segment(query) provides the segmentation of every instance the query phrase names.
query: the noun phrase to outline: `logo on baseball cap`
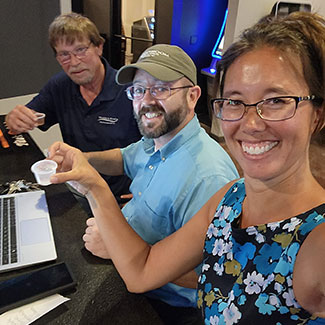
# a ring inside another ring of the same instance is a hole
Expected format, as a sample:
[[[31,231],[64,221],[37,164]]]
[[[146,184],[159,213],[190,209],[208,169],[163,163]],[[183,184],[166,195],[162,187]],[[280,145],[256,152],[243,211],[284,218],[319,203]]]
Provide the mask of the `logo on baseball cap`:
[[[143,52],[136,63],[124,66],[117,71],[116,80],[117,84],[124,84],[132,82],[137,68],[145,71],[155,78],[164,81],[168,82],[177,80],[183,77],[185,77],[191,81],[195,86],[197,83],[196,66],[190,57],[178,46],[165,44],[156,44]]]

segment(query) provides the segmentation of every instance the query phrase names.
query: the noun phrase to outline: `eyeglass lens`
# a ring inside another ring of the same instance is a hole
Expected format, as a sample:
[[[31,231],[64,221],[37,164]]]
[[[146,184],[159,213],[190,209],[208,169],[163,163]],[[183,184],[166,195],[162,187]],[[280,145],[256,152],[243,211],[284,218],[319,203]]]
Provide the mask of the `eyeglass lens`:
[[[193,87],[193,85],[182,86],[178,87],[172,87],[172,88],[166,85],[156,85],[158,86],[153,86],[148,88],[141,86],[132,86],[128,88],[127,89],[127,95],[130,100],[140,100],[144,97],[147,90],[149,90],[151,96],[159,100],[167,99],[171,94],[171,90],[173,90],[184,89]]]
[[[166,99],[170,94],[170,87],[168,86],[153,86],[149,88],[147,88],[140,86],[133,86],[128,88],[128,93],[132,100],[133,99],[138,100],[142,99],[145,95],[146,90],[147,91],[148,89],[151,95],[151,96],[157,99]]]
[[[258,114],[262,119],[275,121],[288,119],[294,116],[297,105],[297,100],[293,97],[278,97],[274,98],[266,99],[255,104],[245,104],[240,101],[224,99],[226,100],[214,100],[213,105],[214,111],[217,117],[224,120],[238,120],[242,118],[246,111],[250,107],[255,107]]]
[[[90,43],[89,46],[81,46],[71,51],[63,51],[57,54],[56,56],[61,63],[67,63],[71,61],[71,56],[72,54],[79,59],[81,59],[85,57],[90,46]]]

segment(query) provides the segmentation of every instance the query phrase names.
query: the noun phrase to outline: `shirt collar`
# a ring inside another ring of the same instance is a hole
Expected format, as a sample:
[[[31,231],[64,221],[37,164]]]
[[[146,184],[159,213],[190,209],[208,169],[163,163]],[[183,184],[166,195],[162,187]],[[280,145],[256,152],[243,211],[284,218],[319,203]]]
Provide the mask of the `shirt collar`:
[[[115,80],[115,78],[117,71],[109,65],[106,59],[102,57],[101,59],[103,64],[104,64],[105,70],[105,77],[102,90],[98,96],[99,100],[109,101],[114,100],[121,90],[121,88],[126,88],[126,86],[122,86],[117,84]]]
[[[198,120],[196,114],[191,121],[182,129],[167,143],[157,151],[160,155],[162,159],[166,159],[170,155],[177,150],[187,142],[191,138],[199,133],[200,129],[200,125]],[[142,139],[143,143],[143,147],[146,154],[151,155],[155,154],[155,147],[154,140],[143,137]]]

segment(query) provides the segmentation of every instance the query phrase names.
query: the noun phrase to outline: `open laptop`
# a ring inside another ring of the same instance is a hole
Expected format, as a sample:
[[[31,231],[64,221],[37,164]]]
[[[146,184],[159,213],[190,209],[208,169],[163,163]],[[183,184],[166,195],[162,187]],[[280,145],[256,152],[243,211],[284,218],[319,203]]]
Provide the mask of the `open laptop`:
[[[26,192],[4,195],[0,195],[0,272],[2,272],[56,259],[57,257],[53,235],[48,209],[45,193],[42,189],[38,191]]]

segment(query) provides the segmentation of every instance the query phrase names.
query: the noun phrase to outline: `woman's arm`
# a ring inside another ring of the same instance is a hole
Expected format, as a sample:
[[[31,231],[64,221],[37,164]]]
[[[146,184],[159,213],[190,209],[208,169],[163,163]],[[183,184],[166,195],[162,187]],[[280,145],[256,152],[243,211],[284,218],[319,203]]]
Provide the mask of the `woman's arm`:
[[[175,233],[154,245],[150,246],[129,226],[107,184],[79,150],[59,142],[50,147],[50,158],[55,160],[59,163],[58,172],[51,179],[52,183],[60,183],[72,180],[79,182],[86,190],[88,199],[107,250],[117,269],[130,291],[135,292],[144,292],[161,286],[180,277],[187,272],[194,269],[202,260],[202,255],[206,231],[215,211],[217,205],[229,187],[225,187],[211,198],[194,217]]]
[[[187,288],[197,289],[198,280],[198,276],[194,269],[191,271],[184,274],[180,277],[172,281],[172,283]]]
[[[195,268],[202,260],[202,256],[204,241],[210,218],[208,218],[211,203],[215,207],[212,199],[188,222],[176,232],[170,236],[152,246],[148,245],[141,237],[137,235],[129,225],[123,216],[106,184],[102,183],[94,186],[87,196],[103,240],[110,256],[114,263],[117,269],[127,286],[129,291],[136,292],[145,292],[159,287],[180,277],[185,273]]]
[[[315,228],[307,237],[301,247],[298,253],[294,267],[293,278],[293,288],[297,300],[301,306],[315,316],[321,317],[325,318],[325,277],[324,273],[325,259],[325,222]]]

